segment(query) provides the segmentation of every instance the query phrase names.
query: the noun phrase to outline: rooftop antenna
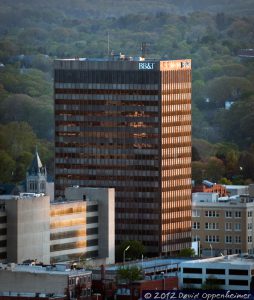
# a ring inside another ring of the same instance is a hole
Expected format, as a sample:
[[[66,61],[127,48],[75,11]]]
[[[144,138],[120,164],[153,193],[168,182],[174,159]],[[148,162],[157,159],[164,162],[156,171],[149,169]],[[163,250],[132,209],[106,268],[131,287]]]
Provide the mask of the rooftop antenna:
[[[144,58],[145,58],[147,52],[148,44],[146,42],[142,42],[141,45],[141,57]]]

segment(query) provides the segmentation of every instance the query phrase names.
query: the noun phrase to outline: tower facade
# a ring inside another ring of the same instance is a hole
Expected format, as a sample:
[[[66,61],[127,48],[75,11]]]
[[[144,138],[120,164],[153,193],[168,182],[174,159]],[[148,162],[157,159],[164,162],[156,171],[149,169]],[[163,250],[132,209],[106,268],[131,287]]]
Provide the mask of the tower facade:
[[[46,188],[47,176],[46,167],[43,166],[38,153],[36,149],[36,151],[31,164],[27,172],[26,179],[26,191],[30,193],[46,193]]]
[[[104,60],[72,59],[55,61],[55,195],[62,196],[66,186],[111,187],[116,189],[116,242],[119,243],[124,240],[138,240],[143,243],[150,254],[168,254],[190,247],[191,237],[191,60],[164,61],[154,60],[149,61],[124,59]]]

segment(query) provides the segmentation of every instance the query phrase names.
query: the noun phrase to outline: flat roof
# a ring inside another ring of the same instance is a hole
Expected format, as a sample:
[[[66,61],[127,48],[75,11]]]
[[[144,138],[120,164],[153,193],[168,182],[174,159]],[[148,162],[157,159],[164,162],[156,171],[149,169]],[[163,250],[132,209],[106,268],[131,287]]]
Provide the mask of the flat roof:
[[[64,265],[61,265],[61,267],[55,266],[57,267],[51,266],[29,265],[24,265],[14,264],[10,266],[3,264],[1,265],[0,266],[0,270],[6,270],[14,272],[21,272],[34,273],[47,274],[62,275],[66,275],[70,276],[86,274],[91,274],[91,271],[83,269],[78,270],[74,269],[64,268]]]
[[[75,200],[65,199],[67,200],[59,199],[61,200],[53,199],[55,200],[51,202],[50,205],[61,205],[65,204],[63,205],[70,204],[81,203],[85,204],[86,202],[85,200],[77,199],[79,200]]]
[[[191,59],[184,59],[164,60],[154,59],[148,58],[144,59],[140,57],[125,57],[119,56],[115,58],[108,57],[106,58],[79,58],[57,59],[54,60],[54,69],[58,71],[63,70],[70,70],[75,72],[75,70],[102,71],[147,71],[151,70],[156,71],[179,70],[185,69],[186,70],[191,70]]]
[[[231,255],[223,256],[208,258],[204,259],[192,260],[187,261],[188,264],[203,264],[201,263],[208,264],[222,264],[241,265],[239,266],[245,265],[249,267],[250,266],[254,266],[254,256],[248,255],[242,255],[234,254],[236,255]]]
[[[148,58],[144,58],[139,56],[128,56],[120,53],[120,54],[111,55],[103,58],[95,58],[77,57],[72,58],[54,59],[57,61],[82,61],[95,62],[99,61],[103,62],[108,61],[159,61],[159,59]]]
[[[192,260],[189,258],[153,258],[155,259],[133,261],[125,263],[125,266],[137,266],[143,269],[158,268],[164,266],[168,266],[168,267],[172,266],[173,267],[183,262]],[[114,265],[106,265],[105,268],[106,271],[115,271],[119,269],[119,268],[123,266],[123,264],[116,264]]]
[[[27,193],[23,193],[22,195],[0,195],[0,200],[4,201],[13,200],[28,200],[35,199],[43,197],[49,197],[48,195],[44,194]]]
[[[234,189],[247,188],[250,186],[246,185],[224,185],[226,189]]]

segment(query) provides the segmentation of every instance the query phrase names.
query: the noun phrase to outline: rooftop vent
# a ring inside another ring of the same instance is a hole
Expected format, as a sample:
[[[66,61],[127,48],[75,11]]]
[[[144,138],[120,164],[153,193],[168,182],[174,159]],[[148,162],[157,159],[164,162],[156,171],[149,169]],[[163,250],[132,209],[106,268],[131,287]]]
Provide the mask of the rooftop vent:
[[[204,185],[210,188],[214,186],[214,183],[211,182],[207,180],[203,180],[202,183]]]

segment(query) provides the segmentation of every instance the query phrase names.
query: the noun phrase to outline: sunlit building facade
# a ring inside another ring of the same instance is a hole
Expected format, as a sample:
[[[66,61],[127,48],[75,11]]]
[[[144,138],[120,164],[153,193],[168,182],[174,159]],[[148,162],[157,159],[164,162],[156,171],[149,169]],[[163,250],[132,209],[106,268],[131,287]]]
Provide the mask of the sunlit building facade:
[[[64,189],[69,186],[114,187],[116,192],[116,240],[118,244],[124,240],[141,240],[150,254],[173,253],[190,246],[191,238],[191,60],[167,61],[132,59],[121,56],[117,59],[98,60],[80,59],[55,60],[55,190],[56,196],[63,196]]]
[[[114,189],[100,188],[92,188],[70,187],[65,190],[65,198],[69,201],[51,203],[50,210],[50,263],[57,263],[67,261],[81,261],[95,259],[101,259],[101,263],[115,263],[115,215],[114,204],[115,196]]]
[[[114,189],[106,188],[88,188],[70,187],[65,190],[65,202],[50,202],[50,197],[42,194],[28,193],[23,193],[19,196],[9,195],[0,195],[0,263],[21,263],[28,260],[36,260],[45,264],[53,263],[72,262],[82,262],[88,260],[94,265],[111,264],[115,263],[115,194]]]
[[[253,255],[254,253],[254,241],[253,237],[254,231],[254,195],[253,193],[230,197],[228,196],[219,198],[217,193],[202,193],[193,193],[192,230],[192,237],[193,241],[198,241],[199,247],[203,257],[208,256],[218,256],[222,254],[226,255],[246,253]]]

